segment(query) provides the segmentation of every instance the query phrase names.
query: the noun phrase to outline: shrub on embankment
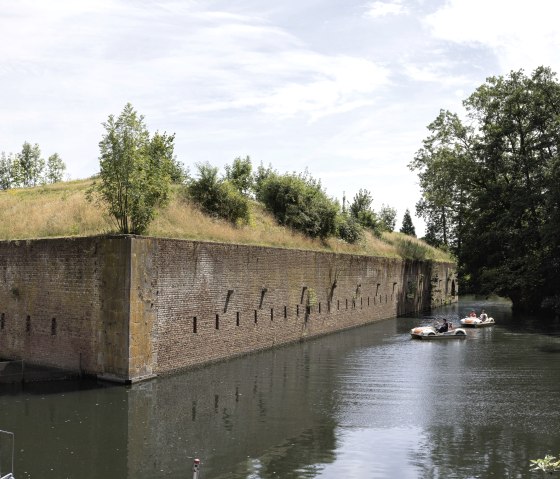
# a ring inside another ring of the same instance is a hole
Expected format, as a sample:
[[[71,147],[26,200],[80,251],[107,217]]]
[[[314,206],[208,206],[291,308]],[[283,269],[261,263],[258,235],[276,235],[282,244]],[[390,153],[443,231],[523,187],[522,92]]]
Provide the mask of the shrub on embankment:
[[[280,225],[261,203],[250,201],[251,219],[247,225],[234,225],[230,222],[209,216],[185,199],[180,186],[173,186],[169,205],[161,210],[147,230],[147,235],[152,236],[256,245],[357,254],[386,257],[397,257],[452,262],[453,258],[444,252],[431,247],[419,240],[397,233],[384,232],[380,238],[366,230],[362,239],[353,245],[336,238],[312,239]],[[31,188],[11,189],[0,192],[0,239],[4,240],[93,235],[115,232],[115,226],[102,211],[86,200],[86,192],[91,184],[92,180],[76,180]]]

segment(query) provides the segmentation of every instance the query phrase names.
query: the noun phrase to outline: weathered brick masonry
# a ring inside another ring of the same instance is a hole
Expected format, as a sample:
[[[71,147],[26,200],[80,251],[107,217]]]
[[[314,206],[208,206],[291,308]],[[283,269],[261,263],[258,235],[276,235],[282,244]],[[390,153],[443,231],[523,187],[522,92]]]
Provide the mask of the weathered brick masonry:
[[[456,300],[457,285],[455,265],[261,247],[127,236],[0,242],[0,357],[26,360],[32,363],[83,371],[113,380],[133,381],[340,330],[407,313],[413,313]]]

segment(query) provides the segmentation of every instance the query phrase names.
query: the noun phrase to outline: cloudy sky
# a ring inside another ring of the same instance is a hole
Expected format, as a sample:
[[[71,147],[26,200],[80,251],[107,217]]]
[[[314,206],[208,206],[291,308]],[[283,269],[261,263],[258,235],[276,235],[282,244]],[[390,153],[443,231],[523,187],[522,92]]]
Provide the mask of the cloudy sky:
[[[118,115],[128,101],[144,116],[149,130],[176,133],[176,157],[193,171],[195,163],[205,161],[222,168],[236,157],[249,155],[256,166],[261,162],[283,172],[308,170],[321,181],[328,194],[341,200],[344,191],[349,201],[361,187],[371,191],[376,211],[384,203],[397,209],[399,224],[406,207],[413,213],[419,194],[416,174],[406,168],[427,133],[426,127],[443,107],[461,114],[461,102],[488,77],[523,68],[528,73],[541,64],[560,72],[560,8],[555,0],[397,0],[380,1],[356,0],[113,0],[0,0],[0,151],[17,152],[24,141],[39,144],[45,157],[57,151],[66,163],[71,179],[85,178],[98,171],[98,146],[108,114]],[[413,216],[418,233],[423,234],[423,223]]]

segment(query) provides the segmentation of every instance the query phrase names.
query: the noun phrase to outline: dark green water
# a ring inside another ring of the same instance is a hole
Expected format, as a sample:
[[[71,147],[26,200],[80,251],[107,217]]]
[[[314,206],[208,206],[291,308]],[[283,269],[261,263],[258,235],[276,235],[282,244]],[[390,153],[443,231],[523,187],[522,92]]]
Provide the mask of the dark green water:
[[[529,470],[529,459],[560,453],[560,325],[557,321],[545,326],[540,319],[513,316],[507,303],[462,300],[460,304],[434,312],[432,317],[399,318],[205,368],[128,387],[117,387],[57,382],[27,385],[24,389],[0,385],[0,428],[16,433],[15,478],[191,478],[193,457],[202,459],[200,479],[221,478],[497,478],[535,478]],[[410,327],[430,323],[437,317],[454,318],[455,326],[472,306],[483,307],[496,319],[496,327],[468,331],[466,341],[427,342],[409,339]]]

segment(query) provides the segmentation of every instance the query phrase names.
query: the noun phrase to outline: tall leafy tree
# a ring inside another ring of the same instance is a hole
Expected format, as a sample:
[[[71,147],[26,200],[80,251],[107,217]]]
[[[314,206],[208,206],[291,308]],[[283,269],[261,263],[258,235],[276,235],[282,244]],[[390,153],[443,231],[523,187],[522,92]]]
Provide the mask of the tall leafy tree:
[[[430,233],[437,241],[450,242],[457,254],[464,286],[478,292],[494,292],[511,298],[516,307],[532,310],[548,305],[557,305],[560,312],[560,251],[558,239],[560,235],[560,193],[559,189],[560,99],[560,86],[555,75],[549,68],[539,67],[528,77],[522,70],[513,72],[506,76],[490,77],[464,102],[470,127],[463,126],[456,115],[445,112],[430,126],[430,135],[424,142],[424,146],[417,154],[411,167],[418,170],[423,197],[417,208],[427,221]]]
[[[66,165],[65,164],[56,152],[47,159],[46,170],[45,178],[47,183],[54,183],[59,182],[63,180],[63,176],[66,169]]]
[[[156,214],[156,209],[166,204],[169,198],[173,163],[174,135],[160,134],[156,132],[151,138],[144,122],[144,117],[136,112],[129,102],[117,118],[111,115],[103,125],[105,132],[99,144],[100,150],[100,167],[99,180],[95,182],[90,191],[90,198],[101,201],[115,221],[120,233],[144,234]]]
[[[231,165],[225,165],[226,178],[239,192],[247,196],[253,188],[252,164],[249,155],[244,158],[236,157]]]
[[[16,160],[12,154],[6,155],[4,151],[0,155],[0,190],[5,190],[18,185],[15,184],[16,178]]]
[[[364,227],[380,233],[377,217],[371,206],[373,201],[373,197],[369,191],[365,189],[360,189],[354,197],[349,209],[350,214],[360,225]]]
[[[383,204],[378,214],[380,225],[382,230],[391,232],[395,229],[397,213],[396,209],[384,204]]]
[[[18,183],[25,187],[35,186],[41,182],[45,165],[45,161],[41,157],[41,152],[38,144],[31,145],[30,143],[24,142],[21,152],[17,154],[17,160],[18,164],[17,171],[17,176]]]
[[[403,217],[402,224],[400,231],[400,232],[410,236],[416,237],[415,227],[414,227],[410,213],[410,212],[407,208],[406,210]]]
[[[458,116],[448,111],[441,110],[436,120],[427,127],[431,134],[423,141],[423,146],[416,154],[414,159],[409,166],[413,170],[418,171],[422,193],[422,199],[416,204],[416,213],[426,221],[427,227],[434,237],[435,242],[450,247],[457,254],[461,247],[461,236],[460,232],[469,209],[468,198],[468,189],[475,166],[472,151],[472,130],[464,127]]]

